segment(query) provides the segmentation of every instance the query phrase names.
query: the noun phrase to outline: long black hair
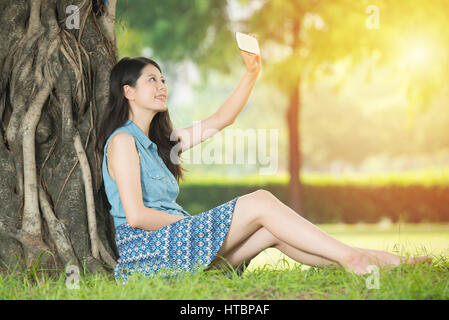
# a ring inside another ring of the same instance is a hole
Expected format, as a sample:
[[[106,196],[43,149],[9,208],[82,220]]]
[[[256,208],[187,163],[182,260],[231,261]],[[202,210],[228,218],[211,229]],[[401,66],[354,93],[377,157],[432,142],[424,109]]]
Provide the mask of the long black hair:
[[[128,100],[124,95],[123,90],[124,85],[135,87],[137,81],[142,74],[142,70],[146,65],[150,64],[156,67],[162,73],[160,66],[154,60],[144,57],[138,57],[134,58],[124,57],[111,70],[109,82],[109,95],[104,114],[100,123],[96,147],[97,153],[102,161],[104,154],[104,146],[109,136],[118,128],[124,125],[128,118],[130,108]],[[171,141],[170,136],[173,130],[173,126],[168,111],[158,112],[153,118],[148,133],[146,133],[150,140],[156,143],[158,153],[167,167],[179,183],[179,179],[183,179],[183,169],[180,164],[173,163],[170,159],[170,150],[181,140],[175,141]],[[100,188],[104,193],[103,178]],[[178,159],[181,152],[179,149],[178,154]]]

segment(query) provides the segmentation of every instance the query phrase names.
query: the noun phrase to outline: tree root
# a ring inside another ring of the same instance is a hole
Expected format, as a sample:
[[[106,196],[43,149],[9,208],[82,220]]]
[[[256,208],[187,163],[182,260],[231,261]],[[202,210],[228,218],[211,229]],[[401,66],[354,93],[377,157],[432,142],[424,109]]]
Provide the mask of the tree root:
[[[96,221],[95,210],[95,203],[93,195],[92,180],[88,160],[81,142],[80,134],[76,131],[74,138],[74,145],[78,158],[82,174],[83,181],[85,189],[86,201],[87,205],[88,225],[91,242],[91,248],[93,257],[97,259],[101,258],[110,265],[113,266],[117,263],[109,254],[104,247],[98,236]]]

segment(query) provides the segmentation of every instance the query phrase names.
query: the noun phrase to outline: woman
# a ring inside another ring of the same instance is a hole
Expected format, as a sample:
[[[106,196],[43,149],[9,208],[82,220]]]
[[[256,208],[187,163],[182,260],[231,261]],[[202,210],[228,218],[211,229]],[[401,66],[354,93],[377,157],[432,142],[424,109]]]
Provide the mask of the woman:
[[[176,159],[179,154],[200,143],[232,123],[246,103],[261,69],[261,57],[257,55],[240,51],[246,66],[246,72],[235,90],[217,111],[205,120],[186,128],[173,130],[166,103],[168,93],[161,69],[157,63],[147,58],[122,58],[111,71],[109,99],[106,114],[100,129],[97,148],[103,159],[102,169],[104,185],[116,229],[116,241],[120,257],[115,270],[115,277],[126,282],[130,273],[137,271],[147,275],[151,275],[163,270],[176,274],[179,270],[192,271],[202,268],[221,268],[229,264],[236,267],[246,264],[261,251],[272,246],[298,262],[316,267],[337,264],[357,274],[367,273],[369,265],[388,266],[398,266],[405,258],[387,252],[355,248],[338,241],[302,217],[267,191],[259,190],[233,199],[223,204],[193,217],[175,202],[179,190],[178,181],[182,176],[181,167]],[[427,260],[427,256],[407,259],[410,263]],[[201,130],[202,135],[193,135],[194,130]]]

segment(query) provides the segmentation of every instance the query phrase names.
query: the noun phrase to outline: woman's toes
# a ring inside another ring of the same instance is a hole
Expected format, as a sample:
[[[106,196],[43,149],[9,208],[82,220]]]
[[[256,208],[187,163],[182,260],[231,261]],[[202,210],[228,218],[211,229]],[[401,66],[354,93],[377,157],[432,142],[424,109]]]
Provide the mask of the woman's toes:
[[[429,263],[429,265],[432,261],[432,258],[430,257],[424,256],[421,256],[417,257],[410,257],[408,260],[409,263]]]
[[[416,264],[417,263],[429,263],[429,265],[432,261],[432,258],[427,256],[411,257],[407,257],[403,256],[402,258],[401,256],[402,263]]]

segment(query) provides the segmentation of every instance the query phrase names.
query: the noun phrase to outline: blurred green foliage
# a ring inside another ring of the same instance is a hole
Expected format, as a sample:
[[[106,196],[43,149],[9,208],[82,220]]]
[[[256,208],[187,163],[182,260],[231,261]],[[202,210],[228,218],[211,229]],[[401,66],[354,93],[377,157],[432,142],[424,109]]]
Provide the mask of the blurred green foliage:
[[[224,73],[229,72],[233,62],[239,53],[237,49],[229,44],[234,42],[233,34],[230,30],[230,24],[227,12],[227,1],[217,0],[167,0],[163,1],[145,0],[122,0],[117,2],[116,15],[117,15],[116,32],[118,40],[119,58],[126,56],[141,56],[143,48],[150,48],[152,53],[149,57],[170,67],[175,63],[185,60],[189,60],[195,63],[202,71],[202,76],[206,77],[208,72],[212,69],[219,70]]]

